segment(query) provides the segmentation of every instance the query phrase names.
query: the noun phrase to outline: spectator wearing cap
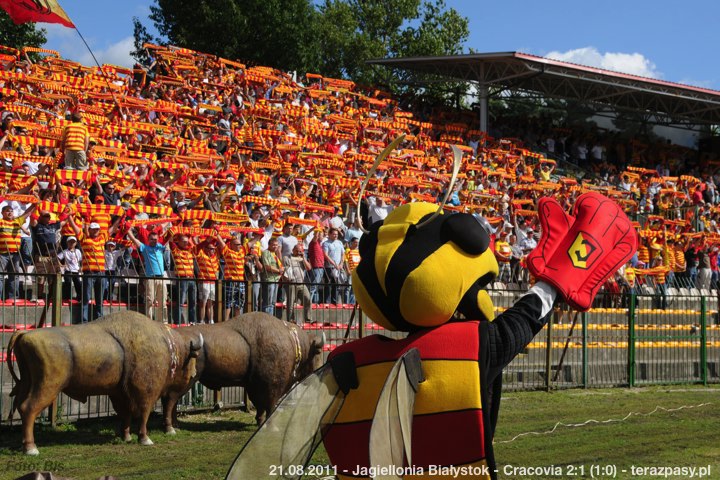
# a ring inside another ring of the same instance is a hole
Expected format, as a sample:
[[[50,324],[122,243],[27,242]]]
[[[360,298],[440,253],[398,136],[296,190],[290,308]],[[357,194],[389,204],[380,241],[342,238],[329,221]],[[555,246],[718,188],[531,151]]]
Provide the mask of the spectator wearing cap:
[[[238,203],[238,198],[234,195],[227,198],[227,203],[224,207],[224,213],[238,214],[242,213],[242,210]]]
[[[111,240],[105,244],[106,274],[106,299],[111,302],[119,300],[119,292],[115,294],[115,284],[119,282],[120,278],[118,277],[123,256],[125,253],[123,249],[119,248],[116,242]]]
[[[166,303],[165,272],[165,267],[164,254],[166,250],[166,246],[158,242],[159,236],[157,232],[153,232],[149,234],[147,244],[138,240],[131,229],[127,232],[127,237],[137,248],[142,258],[145,272],[144,289],[145,311],[147,316],[159,322],[168,323],[165,310]]]
[[[67,208],[64,213],[57,219],[53,221],[51,213],[45,210],[40,211],[38,216],[31,216],[30,226],[33,242],[33,259],[35,268],[34,272],[40,276],[37,278],[38,286],[38,290],[37,294],[38,298],[42,298],[46,295],[45,288],[46,284],[52,285],[56,274],[60,272],[60,267],[57,255],[59,233],[61,229],[68,221],[68,215],[69,211]]]
[[[202,200],[202,197],[198,197],[193,200],[188,200],[186,197],[184,192],[174,191],[171,196],[170,201],[170,206],[177,211],[179,209],[182,207],[186,208],[188,210],[195,208],[198,203]]]
[[[213,306],[216,299],[216,282],[219,269],[219,257],[216,244],[209,239],[196,251],[196,256],[199,272],[200,287],[198,295],[199,307],[200,313],[198,321],[201,324],[207,320],[207,324],[214,324],[214,311]]]
[[[161,202],[165,202],[167,198],[167,189],[164,187],[159,185],[153,184],[151,189],[145,197],[144,202],[149,206],[154,206]]]
[[[524,270],[522,267],[521,261],[524,255],[522,248],[518,244],[516,235],[510,234],[508,238],[508,243],[510,244],[511,252],[510,266],[511,270],[511,281],[519,284],[520,282],[524,280]]]
[[[68,220],[80,242],[83,253],[82,264],[82,288],[83,292],[82,323],[87,323],[90,319],[90,301],[94,298],[95,303],[93,311],[93,319],[97,319],[103,316],[103,300],[105,296],[105,259],[104,248],[109,238],[116,230],[120,217],[115,222],[108,230],[102,229],[98,222],[85,223],[85,229],[81,230],[75,223],[72,215],[69,215]]]
[[[2,217],[0,220],[0,271],[9,274],[7,279],[9,290],[6,290],[7,294],[3,299],[16,299],[19,294],[19,280],[16,274],[20,273],[24,270],[22,263],[20,252],[21,243],[20,238],[21,229],[29,215],[35,210],[37,204],[31,204],[19,217],[15,217],[15,212],[11,205],[6,204],[0,210]]]
[[[537,242],[534,237],[535,233],[532,227],[528,225],[527,226],[523,220],[520,220],[516,226],[516,235],[518,239],[518,243],[525,256],[537,247]]]
[[[209,211],[218,213],[222,211],[222,203],[226,194],[219,195],[215,190],[211,190],[208,192],[207,190],[203,192],[204,208]]]
[[[78,242],[76,236],[69,236],[66,240],[67,247],[58,253],[58,259],[64,264],[63,287],[63,300],[70,300],[73,298],[72,293],[72,285],[75,289],[75,299],[79,298],[82,292],[81,271],[81,267],[83,255],[81,250],[77,248]]]
[[[71,123],[64,128],[62,138],[62,147],[64,150],[64,155],[65,169],[72,170],[87,170],[89,166],[87,158],[87,151],[89,147],[90,136],[87,128],[83,122],[81,114],[76,112],[71,115]]]

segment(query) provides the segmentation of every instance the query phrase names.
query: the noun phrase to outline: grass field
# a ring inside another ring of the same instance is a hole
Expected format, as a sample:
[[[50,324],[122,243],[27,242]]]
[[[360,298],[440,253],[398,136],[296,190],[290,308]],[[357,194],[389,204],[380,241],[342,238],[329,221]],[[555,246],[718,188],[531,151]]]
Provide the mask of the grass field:
[[[496,437],[495,450],[500,478],[527,479],[561,478],[613,478],[611,474],[615,468],[615,478],[689,478],[689,470],[678,475],[652,476],[649,469],[641,476],[636,468],[665,467],[710,467],[709,478],[720,479],[720,387],[655,387],[632,389],[580,390],[510,393],[504,395]],[[21,435],[18,428],[3,428],[0,432],[0,479],[13,479],[32,469],[52,470],[57,474],[78,479],[95,479],[104,474],[111,474],[122,479],[207,479],[222,478],[243,444],[255,429],[252,416],[241,412],[232,411],[215,414],[195,414],[181,417],[181,427],[173,438],[160,432],[160,418],[153,418],[150,435],[157,445],[143,448],[136,443],[124,444],[114,438],[115,423],[111,420],[85,421],[61,426],[56,430],[40,427],[36,428],[36,439],[41,452],[40,457],[30,458],[20,454]],[[707,405],[668,412],[660,410],[648,416],[633,416],[622,422],[594,424],[575,428],[559,427],[551,434],[522,436],[509,443],[505,442],[522,433],[549,431],[558,422],[577,424],[592,418],[599,421],[624,418],[630,412],[649,413],[658,406],[670,409],[701,404]],[[328,463],[323,449],[314,455],[313,463]]]

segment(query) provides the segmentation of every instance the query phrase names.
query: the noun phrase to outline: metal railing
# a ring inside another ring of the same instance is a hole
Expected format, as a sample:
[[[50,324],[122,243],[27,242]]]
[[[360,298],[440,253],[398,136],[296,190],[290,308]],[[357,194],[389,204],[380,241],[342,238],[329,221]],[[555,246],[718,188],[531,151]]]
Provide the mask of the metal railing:
[[[704,295],[680,294],[680,288],[666,291],[665,309],[661,309],[661,296],[649,288],[640,294],[599,294],[591,311],[581,313],[557,307],[549,323],[504,371],[504,389],[511,390],[632,386],[659,383],[720,383],[720,329],[717,289]],[[203,285],[195,279],[155,278],[125,275],[100,277],[96,280],[107,280],[101,311],[95,297],[103,294],[100,288],[92,293],[90,302],[83,302],[90,284],[57,275],[26,274],[21,277],[18,298],[0,301],[0,412],[3,423],[18,423],[18,416],[8,419],[11,402],[9,394],[13,386],[6,359],[7,345],[14,331],[39,327],[56,328],[93,319],[96,315],[128,310],[155,315],[156,319],[178,327],[199,320],[200,298],[195,298],[192,290],[200,291]],[[406,334],[386,331],[366,318],[353,302],[351,285],[337,285],[337,298],[332,285],[255,283],[244,283],[241,296],[227,299],[238,292],[224,281],[214,282],[215,298],[211,310],[213,321],[222,321],[234,315],[233,309],[250,311],[260,308],[281,318],[297,322],[309,333],[322,336],[326,355],[342,343],[375,333],[402,339]],[[61,394],[56,405],[45,413],[43,421],[110,416],[114,413],[108,399],[103,396],[92,397],[85,405]],[[180,411],[212,407],[222,399],[224,406],[243,406],[243,390],[237,387],[223,389],[220,394],[199,386],[187,394],[179,404]],[[497,314],[512,306],[525,291],[511,290],[496,283],[490,292]],[[294,302],[294,298],[303,298],[303,288],[315,294],[309,309]],[[157,304],[149,303],[148,288],[156,287]],[[267,297],[274,289],[279,293],[275,299]],[[288,292],[294,297],[288,306]],[[254,291],[259,293],[254,302]]]
[[[653,384],[699,384],[720,383],[720,325],[717,308],[718,303],[717,290],[710,296],[690,296],[668,295],[668,306],[664,309],[656,308],[660,303],[660,295],[599,295],[594,307],[586,313],[556,309],[551,320],[522,354],[515,358],[504,372],[504,388],[508,390],[634,386]]]

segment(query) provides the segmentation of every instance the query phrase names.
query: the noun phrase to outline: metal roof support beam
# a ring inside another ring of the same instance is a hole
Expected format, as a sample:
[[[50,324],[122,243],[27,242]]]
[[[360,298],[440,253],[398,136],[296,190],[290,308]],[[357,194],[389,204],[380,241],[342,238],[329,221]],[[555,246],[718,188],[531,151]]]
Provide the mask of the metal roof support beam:
[[[488,106],[489,90],[487,84],[483,84],[478,85],[479,104],[480,110],[479,114],[479,118],[480,130],[484,132],[488,132]]]
[[[498,52],[453,56],[431,57],[419,57],[370,60],[370,64],[434,74],[457,79],[461,81],[474,80],[494,95],[506,90],[527,91],[553,98],[564,98],[608,106],[618,111],[631,110],[643,115],[653,111],[660,122],[672,121],[689,124],[720,124],[720,92],[708,89],[626,74],[539,57],[518,52]]]

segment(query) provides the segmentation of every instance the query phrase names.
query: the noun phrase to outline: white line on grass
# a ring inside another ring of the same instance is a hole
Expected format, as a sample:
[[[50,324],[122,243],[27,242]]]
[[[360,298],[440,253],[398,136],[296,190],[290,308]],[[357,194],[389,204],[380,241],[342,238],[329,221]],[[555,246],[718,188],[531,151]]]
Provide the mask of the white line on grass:
[[[553,433],[560,427],[572,427],[570,428],[586,426],[593,424],[603,424],[621,422],[628,420],[631,416],[649,416],[659,411],[668,412],[673,412],[685,409],[699,408],[702,407],[712,405],[712,402],[709,402],[696,405],[685,405],[675,408],[667,408],[658,406],[652,411],[648,413],[636,412],[631,412],[621,419],[609,419],[601,421],[593,419],[586,420],[585,422],[574,424],[566,424],[558,421],[552,429],[544,432],[527,432],[519,434],[509,440],[498,441],[494,441],[494,443],[503,444],[512,442],[521,437],[532,435],[544,435]]]

